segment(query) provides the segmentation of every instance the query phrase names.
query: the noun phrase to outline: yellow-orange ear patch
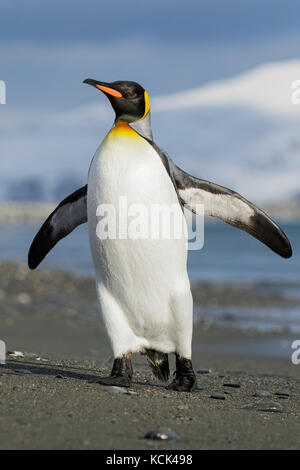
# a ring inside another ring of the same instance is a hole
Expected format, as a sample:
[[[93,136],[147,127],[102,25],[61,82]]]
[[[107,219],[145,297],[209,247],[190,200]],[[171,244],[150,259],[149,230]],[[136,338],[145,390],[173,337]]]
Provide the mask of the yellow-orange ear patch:
[[[143,116],[143,118],[146,116],[150,109],[150,101],[149,96],[147,92],[148,91],[144,91],[145,108],[145,112]]]
[[[116,90],[113,89],[108,87],[96,84],[95,86],[102,91],[115,97],[119,97],[118,98],[122,97],[122,94]]]

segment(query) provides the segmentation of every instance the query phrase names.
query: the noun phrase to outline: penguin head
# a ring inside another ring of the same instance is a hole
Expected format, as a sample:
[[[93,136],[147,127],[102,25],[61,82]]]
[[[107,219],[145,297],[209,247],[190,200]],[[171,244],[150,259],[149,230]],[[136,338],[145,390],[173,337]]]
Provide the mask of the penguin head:
[[[82,83],[86,83],[102,91],[108,98],[116,114],[116,122],[119,121],[134,122],[143,119],[148,113],[150,109],[150,104],[148,95],[142,86],[135,82],[129,81],[117,81],[109,83],[99,81],[92,79],[87,79]]]

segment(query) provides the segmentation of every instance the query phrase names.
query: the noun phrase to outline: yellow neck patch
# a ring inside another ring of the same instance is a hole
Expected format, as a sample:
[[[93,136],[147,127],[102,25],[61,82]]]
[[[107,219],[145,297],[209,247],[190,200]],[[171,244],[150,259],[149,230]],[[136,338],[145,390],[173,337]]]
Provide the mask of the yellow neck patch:
[[[147,115],[150,110],[150,101],[149,96],[147,92],[148,91],[144,91],[145,107],[145,112],[142,118],[142,119]]]
[[[130,126],[127,122],[123,121],[118,121],[108,134],[108,137],[124,136],[129,137],[133,137],[135,138],[140,136],[130,127]]]
[[[150,110],[150,101],[149,96],[147,92],[148,91],[144,91],[145,110],[144,114],[141,118],[136,121],[133,122],[137,122],[145,118],[148,113]]]

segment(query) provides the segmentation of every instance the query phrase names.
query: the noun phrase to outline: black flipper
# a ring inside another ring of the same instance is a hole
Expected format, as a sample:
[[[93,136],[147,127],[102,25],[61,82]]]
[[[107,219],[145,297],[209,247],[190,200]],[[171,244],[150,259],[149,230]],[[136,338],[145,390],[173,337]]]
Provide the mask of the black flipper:
[[[199,179],[185,172],[173,163],[173,175],[179,195],[183,204],[187,205],[193,212],[197,212],[196,206],[200,204],[204,205],[204,211],[205,215],[216,217],[233,226],[247,232],[284,258],[288,258],[292,256],[292,249],[289,241],[284,233],[268,215],[237,193],[229,189],[207,181]]]
[[[28,256],[28,265],[30,269],[35,269],[47,255],[52,248],[56,245],[58,241],[70,234],[77,226],[87,222],[87,184],[85,186],[79,189],[62,201],[46,220],[32,242]]]

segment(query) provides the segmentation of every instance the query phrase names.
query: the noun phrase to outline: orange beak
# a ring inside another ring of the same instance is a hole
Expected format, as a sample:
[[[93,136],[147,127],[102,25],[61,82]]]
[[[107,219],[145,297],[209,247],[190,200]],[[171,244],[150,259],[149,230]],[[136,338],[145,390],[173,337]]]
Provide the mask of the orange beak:
[[[95,86],[102,91],[115,97],[119,97],[118,98],[122,97],[122,94],[116,90],[113,89],[108,87],[96,84]]]
[[[100,82],[96,80],[91,79],[87,79],[83,81],[86,83],[97,88],[105,93],[115,97],[120,98],[122,97],[122,94],[118,91],[106,85],[109,85],[104,82]]]

